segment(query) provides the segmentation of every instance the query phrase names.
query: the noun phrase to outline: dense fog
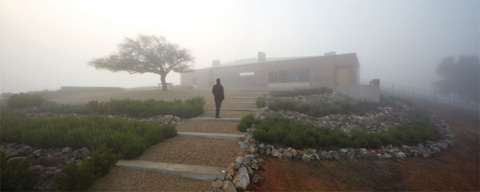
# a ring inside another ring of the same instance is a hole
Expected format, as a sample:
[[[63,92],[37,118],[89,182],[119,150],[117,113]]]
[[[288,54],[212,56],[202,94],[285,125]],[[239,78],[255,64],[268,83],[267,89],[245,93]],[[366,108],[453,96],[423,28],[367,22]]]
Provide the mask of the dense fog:
[[[117,46],[126,37],[134,38],[139,34],[164,36],[170,41],[189,50],[194,58],[194,69],[212,67],[212,60],[220,60],[220,65],[241,59],[256,58],[259,51],[266,53],[267,59],[290,57],[321,56],[328,52],[345,53],[356,53],[360,64],[359,77],[360,83],[366,84],[372,79],[380,79],[383,85],[409,87],[413,89],[432,90],[432,83],[439,79],[435,71],[439,63],[446,57],[479,55],[480,49],[480,9],[478,0],[453,1],[393,0],[388,1],[368,0],[322,1],[318,0],[282,1],[206,1],[151,1],[139,0],[133,1],[101,0],[64,1],[58,0],[37,1],[19,0],[1,0],[0,8],[0,92],[20,92],[58,89],[62,86],[106,86],[129,88],[158,85],[160,78],[157,74],[133,74],[98,70],[87,64],[94,58],[105,57],[118,50]],[[179,73],[168,73],[167,82],[180,84]]]

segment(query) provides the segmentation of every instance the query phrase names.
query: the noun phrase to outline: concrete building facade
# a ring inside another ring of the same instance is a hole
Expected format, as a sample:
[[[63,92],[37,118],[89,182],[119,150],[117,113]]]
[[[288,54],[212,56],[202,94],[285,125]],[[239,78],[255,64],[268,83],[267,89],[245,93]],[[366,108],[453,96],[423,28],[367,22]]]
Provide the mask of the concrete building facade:
[[[358,84],[359,74],[359,62],[355,53],[342,54],[328,53],[322,56],[287,58],[267,58],[265,53],[259,52],[257,58],[251,59],[239,60],[234,62],[222,64],[217,60],[213,61],[212,67],[203,69],[193,70],[181,73],[181,85],[197,87],[202,88],[214,86],[216,78],[220,78],[224,85],[230,87],[309,87],[332,86],[350,86]]]

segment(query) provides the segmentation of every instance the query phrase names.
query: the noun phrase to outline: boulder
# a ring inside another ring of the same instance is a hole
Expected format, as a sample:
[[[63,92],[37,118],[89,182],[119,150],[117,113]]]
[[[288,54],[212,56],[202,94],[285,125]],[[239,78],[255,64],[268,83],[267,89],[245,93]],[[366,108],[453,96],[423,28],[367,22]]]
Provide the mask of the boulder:
[[[383,156],[383,158],[387,159],[391,159],[392,157],[393,156],[388,153],[385,153]]]
[[[257,174],[255,174],[252,179],[253,182],[256,183],[261,179],[263,178]]]
[[[29,171],[36,171],[43,172],[45,169],[46,168],[41,165],[35,165],[28,168]]]
[[[396,154],[395,152],[395,157],[398,159],[402,159],[406,158],[406,154],[402,152],[397,152]]]
[[[237,164],[240,164],[244,162],[244,157],[238,156],[235,161]]]
[[[226,192],[236,192],[236,190],[235,186],[232,182],[227,180],[228,181],[224,181],[223,183],[222,190]]]
[[[259,146],[259,148],[264,149],[265,149],[265,144],[263,143],[262,142]]]
[[[328,152],[326,151],[322,151],[321,154],[321,159],[326,160],[332,160],[333,159],[332,155]]]
[[[62,149],[62,154],[68,153],[72,152],[72,148],[68,147],[66,147]]]
[[[215,189],[218,189],[222,187],[223,185],[223,181],[222,180],[218,180],[218,179],[212,183],[212,187]]]
[[[13,148],[7,148],[6,152],[5,153],[7,158],[9,158],[14,157],[19,155],[18,150],[17,150]]]
[[[227,170],[227,174],[233,176],[235,172],[234,173],[234,168],[233,168],[236,164],[235,163],[231,163],[228,167]]]
[[[252,164],[251,167],[252,169],[257,170],[259,169],[258,165],[256,164]]]
[[[33,151],[32,147],[31,147],[27,145],[26,145],[22,147],[18,150],[18,153],[21,155],[27,155]]]
[[[271,154],[271,150],[272,152],[271,148],[267,148],[266,153],[267,156],[270,156]]]
[[[427,158],[431,156],[432,154],[430,150],[429,149],[425,149],[425,151],[424,149],[422,154],[424,158]]]
[[[240,141],[238,142],[240,146],[241,151],[242,150],[243,151],[247,151],[249,147],[249,143],[247,142]]]
[[[82,159],[90,155],[90,151],[87,147],[83,147],[83,148],[76,150],[75,149],[74,156],[77,159]]]
[[[331,151],[330,153],[333,158],[333,159],[337,160],[341,159],[340,158],[339,152],[335,151]]]
[[[250,182],[250,178],[249,177],[247,168],[243,167],[241,167],[238,172],[234,179],[233,178],[233,183],[236,187],[236,189],[245,190],[247,190],[246,189]]]
[[[305,161],[310,161],[311,159],[311,155],[310,155],[306,153],[304,155],[303,153],[302,160]]]
[[[254,158],[254,156],[250,154],[246,155],[245,154],[244,160],[245,158],[245,161],[249,162],[253,160]]]
[[[293,153],[289,152],[291,151],[285,150],[283,153],[283,157],[288,158],[292,158],[293,157]]]
[[[38,149],[33,152],[33,153],[35,157],[40,157],[41,155],[42,150],[40,149]]]
[[[432,154],[437,153],[439,153],[441,150],[441,148],[433,145],[431,145],[427,148],[429,148],[432,153]]]
[[[271,154],[271,156],[276,157],[280,156],[279,155],[279,151],[276,149],[272,149]]]

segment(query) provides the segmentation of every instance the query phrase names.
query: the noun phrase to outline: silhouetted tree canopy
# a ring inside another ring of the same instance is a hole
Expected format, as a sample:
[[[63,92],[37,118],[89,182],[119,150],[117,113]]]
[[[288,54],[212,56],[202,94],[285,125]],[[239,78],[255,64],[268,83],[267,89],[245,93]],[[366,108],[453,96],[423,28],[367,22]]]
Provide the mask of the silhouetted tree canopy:
[[[163,90],[167,90],[167,86],[165,80],[167,75],[170,71],[181,72],[189,68],[191,63],[195,60],[187,49],[181,49],[179,46],[168,41],[164,37],[160,36],[158,37],[153,35],[149,36],[140,34],[136,39],[126,38],[118,46],[118,53],[112,54],[106,57],[93,59],[88,65],[93,66],[99,69],[105,69],[113,72],[122,71],[126,71],[131,74],[138,73],[152,73],[159,74]]]
[[[437,81],[433,83],[433,85],[438,93],[444,95],[457,94],[460,98],[473,101],[479,101],[479,96],[480,84],[479,79],[480,61],[478,56],[461,56],[457,59],[452,56],[443,59],[439,64],[435,72],[443,79]]]

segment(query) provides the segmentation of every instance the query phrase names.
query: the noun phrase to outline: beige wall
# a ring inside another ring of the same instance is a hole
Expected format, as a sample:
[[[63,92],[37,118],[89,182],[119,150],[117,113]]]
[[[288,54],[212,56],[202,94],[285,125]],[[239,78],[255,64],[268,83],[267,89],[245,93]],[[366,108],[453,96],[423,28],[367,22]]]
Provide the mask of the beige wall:
[[[278,61],[252,64],[233,66],[229,66],[201,69],[188,73],[181,73],[181,85],[192,85],[192,78],[197,78],[197,87],[209,87],[213,85],[216,78],[220,78],[222,80],[222,84],[233,87],[267,87],[269,82],[269,73],[273,72],[288,71],[299,69],[303,69],[308,70],[310,86],[314,87],[325,86],[332,86],[336,85],[336,69],[339,67],[349,67],[351,77],[349,78],[351,82],[350,85],[354,85],[358,84],[358,71],[359,63],[355,53],[348,54],[333,55]],[[239,73],[246,73],[252,72],[255,74],[251,76],[240,76]]]

